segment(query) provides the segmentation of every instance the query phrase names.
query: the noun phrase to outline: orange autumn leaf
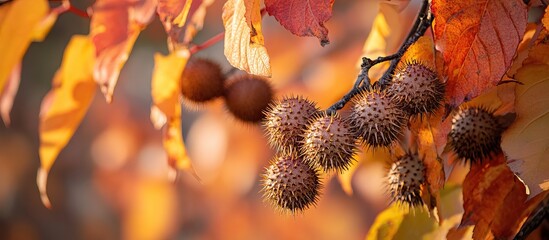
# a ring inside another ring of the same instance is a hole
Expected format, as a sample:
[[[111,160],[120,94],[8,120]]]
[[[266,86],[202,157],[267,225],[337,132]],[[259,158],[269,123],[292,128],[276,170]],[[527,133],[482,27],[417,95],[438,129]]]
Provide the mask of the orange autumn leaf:
[[[259,0],[228,0],[223,7],[223,12],[222,17],[225,29],[224,50],[224,54],[231,65],[252,74],[271,77],[270,59],[264,44],[261,26],[261,19],[259,5]],[[251,16],[247,20],[246,16]]]
[[[498,155],[486,160],[479,164],[473,164],[463,184],[464,216],[463,214],[462,225],[475,224],[473,235],[473,239],[483,239],[487,237],[506,238],[511,234],[506,230],[516,219],[522,211],[522,207],[527,198],[526,189],[524,185],[513,173],[506,164],[506,160],[503,154]]]
[[[435,16],[434,23],[434,29],[437,48],[442,52],[445,65],[445,73],[448,78],[446,98],[450,106],[455,107],[481,94],[487,89],[499,82],[514,58],[517,47],[524,34],[527,23],[527,9],[522,0],[510,0],[506,1],[492,0],[473,1],[465,0],[456,1],[436,0],[432,4],[432,10]]]
[[[33,39],[35,33],[34,29],[46,15],[49,8],[47,0],[19,0],[6,3],[0,6],[0,52],[2,56],[0,66],[0,92],[2,92],[7,81],[14,68],[21,60],[28,47]]]
[[[545,11],[544,15],[541,21],[546,30],[549,30],[549,8],[546,8]]]
[[[332,14],[332,8],[334,0],[265,0],[266,11],[272,16],[274,16],[279,23],[295,35],[300,36],[313,36],[318,38],[322,46],[329,44],[328,34],[328,30],[323,24],[330,19]]]
[[[156,8],[157,3],[156,0],[140,0],[136,1],[132,0],[97,0],[92,7],[93,11],[90,26],[90,35],[95,46],[97,59],[94,68],[94,77],[106,98],[107,102],[111,102],[114,89],[121,70],[126,61],[133,46],[140,32],[151,20]]]
[[[153,71],[152,86],[152,96],[154,105],[151,111],[151,119],[156,127],[163,127],[163,144],[168,156],[168,162],[171,167],[176,170],[190,170],[196,176],[193,169],[182,138],[181,119],[181,104],[180,106],[181,88],[180,84],[181,75],[190,56],[189,50],[184,49],[163,57],[160,53],[155,55],[155,67]]]
[[[63,61],[59,70],[54,77],[52,89],[45,98],[41,109],[39,133],[40,141],[39,157],[40,155],[41,166],[38,173],[37,180],[43,202],[48,208],[50,204],[46,191],[47,176],[60,151],[64,148],[78,127],[92,101],[96,88],[92,75],[94,59],[94,45],[88,37],[76,35],[71,40],[67,46],[63,57]]]
[[[442,160],[439,156],[442,150],[441,143],[437,141],[445,141],[445,139],[436,139],[437,133],[446,129],[445,122],[442,121],[442,109],[435,114],[427,119],[427,121],[414,121],[414,124],[418,124],[413,128],[418,131],[417,133],[417,142],[419,153],[419,155],[423,157],[423,161],[426,169],[426,180],[428,184],[430,195],[437,196],[438,192],[443,188],[445,181],[445,174]]]

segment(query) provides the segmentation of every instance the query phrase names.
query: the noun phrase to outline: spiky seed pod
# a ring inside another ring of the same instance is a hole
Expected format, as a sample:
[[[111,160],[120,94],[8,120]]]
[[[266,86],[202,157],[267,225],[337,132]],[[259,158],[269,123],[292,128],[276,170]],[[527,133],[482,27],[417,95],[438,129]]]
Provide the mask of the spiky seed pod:
[[[396,71],[392,81],[387,90],[388,93],[398,104],[402,108],[410,115],[427,114],[435,112],[440,107],[444,97],[445,89],[445,84],[441,82],[436,72],[419,62],[413,61],[405,64],[403,67]]]
[[[354,104],[350,117],[352,124],[356,129],[357,134],[362,138],[363,142],[369,146],[378,147],[388,146],[389,145],[402,134],[406,120],[406,113],[400,108],[397,105],[386,93],[376,90],[372,90],[367,92],[362,92],[358,97],[353,100]]]
[[[347,170],[352,163],[352,156],[357,150],[355,135],[349,123],[346,119],[342,119],[338,114],[330,116],[325,113],[313,119],[306,130],[304,136],[303,144],[301,148],[305,162],[313,166],[320,166],[326,172],[334,170],[340,172]]]
[[[387,176],[388,189],[393,200],[394,201],[405,206],[412,207],[419,206],[424,204],[421,194],[421,188],[425,181],[425,167],[422,159],[415,153],[408,152],[404,155],[397,158],[392,164]]]
[[[262,183],[263,187],[264,199],[268,201],[281,210],[288,210],[292,212],[307,210],[311,205],[315,205],[319,197],[321,186],[320,179],[317,170],[307,164],[294,152],[278,154],[267,168],[264,174]]]
[[[302,97],[298,96],[299,97],[287,97],[280,101],[275,102],[269,105],[267,112],[265,114],[265,119],[264,124],[270,146],[279,150],[286,151],[291,147],[297,147],[302,141],[304,132],[307,127],[309,120],[319,112],[316,104]]]
[[[449,136],[449,141],[448,143],[452,150],[457,154],[460,159],[474,163],[482,161],[483,159],[500,150],[501,135],[503,130],[498,121],[492,112],[482,107],[467,107],[459,110],[452,120],[452,127]]]
[[[188,100],[195,103],[202,103],[212,99],[223,95],[225,78],[219,65],[211,60],[203,59],[195,59],[190,61],[189,61],[182,74],[181,83],[181,91],[183,96]]]
[[[227,108],[235,117],[243,121],[254,123],[260,122],[264,118],[266,109],[273,99],[273,90],[267,79],[259,76],[246,74],[244,75],[231,77],[228,81],[224,95]]]

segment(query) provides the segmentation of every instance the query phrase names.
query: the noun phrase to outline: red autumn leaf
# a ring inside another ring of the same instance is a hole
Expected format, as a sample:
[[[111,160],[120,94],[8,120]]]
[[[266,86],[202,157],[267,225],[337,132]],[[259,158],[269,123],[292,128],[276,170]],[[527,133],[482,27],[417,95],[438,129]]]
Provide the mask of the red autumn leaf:
[[[136,39],[140,32],[150,21],[156,8],[156,0],[97,0],[93,6],[93,13],[90,25],[90,34],[96,49],[96,62],[94,68],[94,78],[99,85],[108,102],[112,101],[112,95],[121,69],[126,61]]]
[[[444,62],[446,66],[445,73],[448,77],[447,84],[447,102],[454,107],[481,94],[490,87],[498,83],[511,63],[527,26],[527,9],[522,0],[510,0],[506,1],[492,0],[473,1],[465,0],[456,1],[442,0],[434,0],[432,6],[432,10],[435,16],[435,24],[434,29],[437,48],[443,53]]]
[[[279,23],[295,35],[300,36],[316,36],[320,41],[322,46],[329,44],[328,30],[323,24],[332,16],[332,7],[334,0],[291,0],[287,1],[281,0],[265,0],[266,11],[272,16],[274,16]]]
[[[517,217],[521,215],[524,203],[526,200],[526,190],[524,185],[514,174],[506,164],[506,160],[503,153],[486,160],[482,163],[473,165],[463,184],[463,189],[464,213],[462,221],[462,225],[467,224],[476,224],[473,235],[474,239],[482,239],[493,236],[497,238],[508,237],[513,233],[509,233],[509,227],[515,223]]]

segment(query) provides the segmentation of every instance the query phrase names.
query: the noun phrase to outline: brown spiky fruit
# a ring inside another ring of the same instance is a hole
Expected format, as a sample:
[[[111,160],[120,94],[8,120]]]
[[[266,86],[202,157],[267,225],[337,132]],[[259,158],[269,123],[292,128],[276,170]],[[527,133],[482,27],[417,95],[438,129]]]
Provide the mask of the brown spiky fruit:
[[[386,93],[378,90],[369,90],[371,91],[362,92],[358,97],[353,100],[354,104],[350,117],[352,124],[356,129],[357,134],[361,137],[364,143],[369,146],[376,147],[382,147],[390,145],[395,140],[403,133],[404,126],[406,122],[406,114]]]
[[[422,159],[415,153],[408,152],[404,155],[397,158],[392,164],[387,176],[388,190],[393,201],[404,206],[413,207],[424,205],[421,195],[421,190],[422,186],[425,182],[425,167]]]
[[[321,184],[317,170],[308,165],[294,152],[278,154],[267,168],[262,181],[263,187],[264,199],[270,202],[277,208],[281,210],[291,211],[293,213],[305,210],[317,202],[320,194]]]
[[[436,72],[418,61],[413,61],[405,64],[403,67],[396,71],[392,81],[387,90],[388,94],[396,101],[398,105],[406,111],[410,115],[417,115],[433,113],[440,107],[444,98],[445,88],[445,84],[441,82]]]
[[[231,77],[228,81],[224,95],[227,108],[236,118],[245,122],[256,123],[264,119],[266,109],[273,99],[273,90],[267,79],[254,75],[247,74],[245,75]]]
[[[325,113],[313,119],[306,130],[304,136],[303,144],[301,150],[304,156],[304,160],[309,164],[315,166],[320,166],[324,172],[333,171],[342,172],[348,169],[352,162],[352,156],[357,150],[355,135],[348,121],[337,114],[330,116]]]
[[[279,101],[270,104],[265,114],[264,126],[271,146],[279,150],[286,151],[293,147],[299,146],[302,141],[304,133],[308,125],[309,119],[318,114],[319,111],[315,103],[299,96],[297,97],[287,97]]]
[[[496,152],[500,151],[501,136],[503,129],[498,120],[493,114],[493,112],[481,107],[466,107],[459,110],[452,120],[452,127],[449,136],[449,145],[459,158],[472,163],[480,162],[485,158]]]
[[[225,78],[219,65],[211,60],[205,59],[195,59],[190,61],[189,61],[182,74],[181,81],[181,92],[185,99],[195,103],[202,103],[223,95]]]

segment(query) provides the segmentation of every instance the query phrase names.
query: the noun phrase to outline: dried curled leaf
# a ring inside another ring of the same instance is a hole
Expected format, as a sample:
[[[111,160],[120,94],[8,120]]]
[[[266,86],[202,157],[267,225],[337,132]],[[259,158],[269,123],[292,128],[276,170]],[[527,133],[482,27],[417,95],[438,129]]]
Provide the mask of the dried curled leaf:
[[[35,32],[35,28],[46,15],[49,8],[47,0],[19,0],[10,2],[0,6],[0,51],[2,59],[0,66],[0,92],[2,92],[7,81],[14,68],[21,60],[28,47],[33,39]]]
[[[435,0],[432,4],[432,10],[435,16],[435,22],[434,29],[437,48],[442,52],[446,67],[447,85],[447,96],[448,104],[454,107],[481,94],[487,89],[498,83],[510,65],[516,52],[517,47],[524,34],[527,23],[527,9],[522,0],[510,0],[506,1],[492,0],[473,1],[465,0],[454,1],[444,0]]]
[[[270,58],[264,45],[260,22],[261,20],[259,5],[259,0],[229,0],[224,4],[222,17],[225,29],[225,39],[224,54],[231,65],[252,74],[271,77]]]
[[[328,30],[323,24],[330,19],[332,14],[332,7],[335,0],[291,0],[287,1],[283,0],[265,0],[266,9],[270,16],[274,16],[279,23],[295,35],[300,36],[314,36],[318,38],[322,46],[329,44],[328,34]]]
[[[163,144],[168,156],[168,164],[175,170],[189,170],[196,176],[192,167],[190,159],[187,154],[185,146],[182,139],[181,118],[181,107],[180,103],[181,91],[181,75],[190,56],[189,51],[185,49],[180,51],[172,53],[166,57],[159,54],[155,54],[155,67],[153,72],[152,85],[152,96],[154,105],[151,111],[151,119],[156,127],[163,127]]]
[[[96,89],[96,85],[92,76],[94,60],[94,47],[89,37],[76,35],[71,40],[67,46],[63,57],[63,61],[59,70],[54,77],[52,90],[45,97],[41,108],[39,132],[40,142],[39,157],[40,155],[41,165],[37,178],[39,188],[43,203],[50,208],[50,203],[46,191],[46,186],[47,176],[60,151],[64,148],[78,127],[92,101]]]
[[[93,13],[90,25],[90,34],[95,45],[97,59],[94,69],[94,77],[106,98],[107,102],[111,102],[114,89],[122,68],[128,58],[130,52],[140,32],[151,20],[156,8],[156,0],[97,0],[93,6]]]

